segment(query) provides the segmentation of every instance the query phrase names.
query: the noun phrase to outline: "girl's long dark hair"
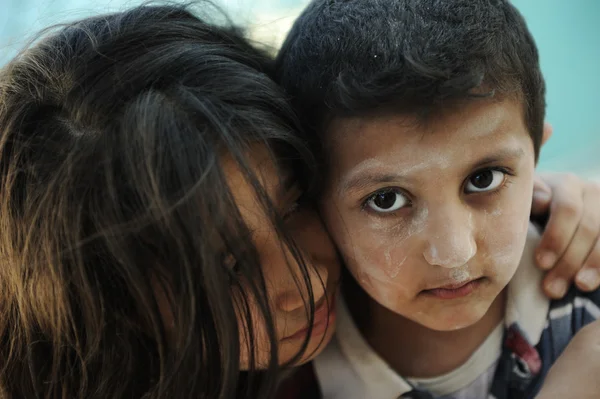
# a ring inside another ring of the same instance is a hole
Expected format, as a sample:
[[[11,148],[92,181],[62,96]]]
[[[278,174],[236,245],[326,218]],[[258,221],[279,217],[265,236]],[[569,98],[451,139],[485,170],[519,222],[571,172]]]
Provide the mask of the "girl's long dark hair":
[[[255,143],[265,143],[280,163],[299,168],[310,164],[310,156],[295,132],[298,124],[282,92],[272,80],[271,59],[248,44],[235,29],[210,25],[179,6],[143,6],[121,13],[87,19],[52,30],[0,72],[0,394],[10,398],[101,398],[192,398],[267,397],[273,392],[277,368],[276,338],[259,260],[233,199],[221,167],[222,155],[230,154],[243,170],[277,227],[282,225],[246,160],[248,148]],[[270,362],[258,378],[253,369],[240,383],[240,330],[250,338],[252,356],[256,355],[255,336],[249,308],[250,299],[259,307],[270,337]],[[312,315],[312,293],[305,265],[283,229],[279,229],[283,245],[289,246],[303,270],[298,285],[305,285]],[[222,264],[226,252],[238,259],[235,271]],[[161,307],[161,298],[169,304],[167,313]],[[243,316],[241,325],[237,322],[236,311]]]

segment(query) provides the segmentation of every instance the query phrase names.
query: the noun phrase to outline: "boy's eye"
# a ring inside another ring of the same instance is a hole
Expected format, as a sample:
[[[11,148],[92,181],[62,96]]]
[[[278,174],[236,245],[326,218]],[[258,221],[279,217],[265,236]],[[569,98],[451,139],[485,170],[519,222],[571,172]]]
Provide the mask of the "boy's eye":
[[[378,192],[373,195],[367,200],[366,205],[374,211],[380,213],[387,213],[395,211],[401,209],[409,203],[408,199],[401,193],[394,190],[386,190]]]
[[[501,186],[505,179],[506,174],[499,170],[488,169],[477,172],[469,177],[466,184],[465,189],[465,193],[470,193],[485,192],[494,190]]]

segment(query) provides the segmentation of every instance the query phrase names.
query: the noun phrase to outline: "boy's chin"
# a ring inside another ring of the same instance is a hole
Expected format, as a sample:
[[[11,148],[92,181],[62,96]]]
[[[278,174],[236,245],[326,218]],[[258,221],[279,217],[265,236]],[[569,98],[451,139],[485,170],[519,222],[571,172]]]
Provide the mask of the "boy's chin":
[[[429,320],[412,320],[432,330],[442,332],[456,331],[470,327],[478,323],[485,315],[485,311],[477,312],[471,309],[469,313],[456,313],[449,315],[440,315],[426,318]]]
[[[425,316],[422,312],[418,317],[412,318],[413,321],[429,329],[442,332],[455,331],[472,327],[484,319],[494,301],[481,300],[474,303],[467,302],[461,305],[455,306],[450,306],[443,308],[432,310]]]

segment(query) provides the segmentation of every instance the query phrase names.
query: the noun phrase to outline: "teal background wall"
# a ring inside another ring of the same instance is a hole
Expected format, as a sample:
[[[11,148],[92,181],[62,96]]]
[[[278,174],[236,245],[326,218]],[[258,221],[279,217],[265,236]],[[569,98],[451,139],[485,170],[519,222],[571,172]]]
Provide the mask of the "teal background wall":
[[[540,165],[541,169],[573,170],[589,175],[600,176],[600,23],[600,1],[594,0],[513,0],[514,4],[522,11],[537,42],[540,53],[542,69],[547,83],[547,119],[555,128],[554,135],[543,150]]]
[[[600,179],[600,23],[600,0],[513,0],[527,20],[540,50],[542,67],[547,83],[547,119],[555,126],[554,135],[542,152],[539,168],[543,170],[557,170],[570,171]],[[132,0],[0,0],[0,66],[8,61],[38,30],[51,24],[75,19],[101,12],[113,11],[141,3],[141,1]],[[258,40],[275,47],[279,44],[297,13],[307,4],[306,0],[222,0],[217,1],[237,22],[248,25],[253,36]]]

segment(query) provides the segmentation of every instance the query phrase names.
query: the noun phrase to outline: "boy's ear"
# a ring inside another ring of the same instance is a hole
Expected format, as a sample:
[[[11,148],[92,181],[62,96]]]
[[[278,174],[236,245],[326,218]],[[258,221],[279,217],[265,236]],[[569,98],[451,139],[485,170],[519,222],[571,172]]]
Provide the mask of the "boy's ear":
[[[553,131],[553,127],[547,122],[544,122],[543,131],[543,135],[541,144],[542,146],[549,140],[552,135]]]

